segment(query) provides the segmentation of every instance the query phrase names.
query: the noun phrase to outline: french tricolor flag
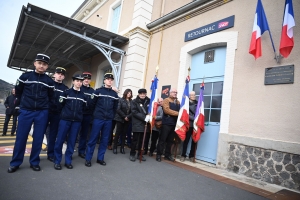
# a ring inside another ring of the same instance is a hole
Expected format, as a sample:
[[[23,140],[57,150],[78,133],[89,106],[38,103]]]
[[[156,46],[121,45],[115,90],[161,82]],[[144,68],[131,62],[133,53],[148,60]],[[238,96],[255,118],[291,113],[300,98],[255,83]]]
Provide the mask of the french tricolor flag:
[[[249,51],[250,55],[251,53],[255,58],[255,59],[259,58],[262,54],[261,45],[261,36],[266,30],[270,31],[265,13],[262,5],[261,0],[258,0],[256,10],[254,21],[253,29],[252,34],[250,46]]]
[[[183,141],[185,140],[186,136],[186,132],[188,131],[189,127],[189,84],[190,78],[188,75],[185,82],[187,82],[186,83],[182,98],[182,99],[179,112],[175,129],[175,131],[180,139]]]
[[[286,0],[285,3],[285,7],[283,23],[281,38],[280,45],[280,53],[283,57],[287,58],[291,52],[293,48],[294,44],[293,32],[293,28],[295,25],[294,14],[293,9],[292,0]]]
[[[151,94],[150,103],[148,108],[148,112],[150,116],[150,122],[149,122],[151,125],[151,131],[154,126],[157,110],[157,93],[158,79],[156,75],[155,75],[153,80],[152,81],[151,87],[150,89],[152,93]]]
[[[205,128],[204,121],[205,123],[204,108],[204,99],[203,95],[204,89],[204,80],[201,85],[200,92],[200,93],[196,110],[193,126],[193,130],[192,137],[193,140],[196,144],[198,142],[202,133],[203,131],[204,133]]]

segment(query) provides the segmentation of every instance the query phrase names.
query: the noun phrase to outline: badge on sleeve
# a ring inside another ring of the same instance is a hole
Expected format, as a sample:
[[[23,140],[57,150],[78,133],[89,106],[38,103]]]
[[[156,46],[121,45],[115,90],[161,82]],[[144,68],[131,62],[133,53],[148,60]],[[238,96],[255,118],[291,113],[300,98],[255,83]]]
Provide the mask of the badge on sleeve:
[[[60,103],[64,102],[63,101],[63,97],[60,97],[59,100]]]
[[[16,83],[16,85],[19,85],[19,80],[17,80]]]
[[[94,98],[94,94],[92,94],[91,97],[92,100]]]

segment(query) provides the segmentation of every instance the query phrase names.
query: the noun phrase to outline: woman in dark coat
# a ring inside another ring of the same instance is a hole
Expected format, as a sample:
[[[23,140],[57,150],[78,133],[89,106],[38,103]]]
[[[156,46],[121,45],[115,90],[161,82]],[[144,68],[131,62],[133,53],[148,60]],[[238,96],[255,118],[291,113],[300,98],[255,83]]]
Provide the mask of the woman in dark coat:
[[[117,129],[116,130],[116,134],[114,140],[113,153],[116,154],[117,154],[117,146],[119,137],[121,136],[121,145],[120,152],[125,155],[124,146],[126,133],[130,122],[131,122],[131,110],[132,104],[131,106],[132,97],[132,93],[131,89],[126,89],[123,94],[123,97],[119,99],[118,108],[117,107],[117,112],[114,119],[116,122]]]

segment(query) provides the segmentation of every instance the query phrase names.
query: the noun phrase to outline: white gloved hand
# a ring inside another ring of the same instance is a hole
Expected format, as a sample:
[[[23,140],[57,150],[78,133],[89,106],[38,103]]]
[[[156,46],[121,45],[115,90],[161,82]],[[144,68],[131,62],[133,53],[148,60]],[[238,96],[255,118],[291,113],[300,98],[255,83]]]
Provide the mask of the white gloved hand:
[[[150,118],[149,114],[148,116],[147,114],[144,121],[147,122],[149,122]]]

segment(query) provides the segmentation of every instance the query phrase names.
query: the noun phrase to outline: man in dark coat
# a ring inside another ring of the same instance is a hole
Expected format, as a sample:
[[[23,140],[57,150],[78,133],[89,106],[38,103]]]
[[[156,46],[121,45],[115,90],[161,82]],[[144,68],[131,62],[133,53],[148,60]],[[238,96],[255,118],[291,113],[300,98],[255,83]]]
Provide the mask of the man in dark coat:
[[[143,135],[145,128],[146,123],[147,125],[147,132],[150,132],[150,126],[149,122],[150,118],[148,114],[148,108],[150,101],[150,100],[147,96],[146,97],[147,93],[146,89],[139,89],[137,98],[132,101],[131,114],[132,112],[132,125],[133,139],[131,144],[131,148],[129,160],[134,162],[137,159],[135,158],[136,152],[136,146],[138,143],[138,155],[140,155],[142,145]],[[142,161],[146,161],[147,160],[143,157],[142,156]]]
[[[4,104],[6,108],[6,116],[3,128],[3,132],[2,136],[6,136],[6,135],[8,124],[10,120],[11,116],[13,116],[13,125],[11,131],[11,136],[15,136],[14,135],[16,128],[16,124],[18,112],[18,110],[15,105],[17,98],[15,95],[15,89],[12,89],[12,95],[8,96],[5,101]]]

